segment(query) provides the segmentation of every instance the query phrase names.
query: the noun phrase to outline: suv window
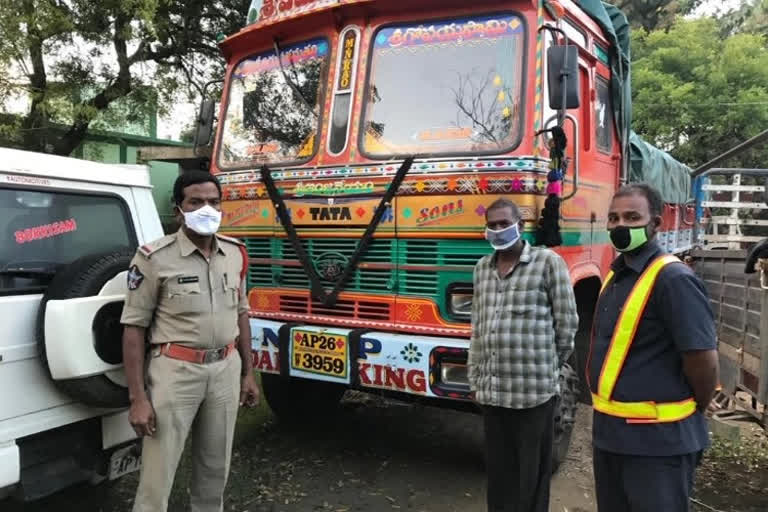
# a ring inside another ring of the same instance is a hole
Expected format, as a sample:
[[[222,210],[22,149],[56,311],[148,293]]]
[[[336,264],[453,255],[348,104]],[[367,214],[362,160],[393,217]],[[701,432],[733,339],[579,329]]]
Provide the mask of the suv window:
[[[15,294],[42,290],[60,268],[83,256],[122,249],[135,250],[137,243],[127,208],[121,198],[110,196],[0,188],[0,294]]]

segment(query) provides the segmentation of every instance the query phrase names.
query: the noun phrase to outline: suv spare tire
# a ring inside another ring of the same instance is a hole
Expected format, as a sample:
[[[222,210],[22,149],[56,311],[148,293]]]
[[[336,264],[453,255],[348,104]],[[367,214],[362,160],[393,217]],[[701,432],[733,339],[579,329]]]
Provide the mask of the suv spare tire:
[[[61,300],[99,295],[104,286],[119,274],[126,271],[135,252],[127,249],[121,249],[116,251],[83,257],[62,268],[51,281],[41,301],[37,319],[37,338],[43,364],[50,375],[50,370],[46,354],[45,321],[46,307],[48,300]],[[87,405],[96,407],[115,408],[129,405],[128,390],[124,382],[104,374],[77,379],[54,380],[55,385],[70,396]],[[95,316],[92,327],[94,335],[94,349],[100,358],[110,364],[122,364],[122,326],[120,322],[123,302],[106,304]]]

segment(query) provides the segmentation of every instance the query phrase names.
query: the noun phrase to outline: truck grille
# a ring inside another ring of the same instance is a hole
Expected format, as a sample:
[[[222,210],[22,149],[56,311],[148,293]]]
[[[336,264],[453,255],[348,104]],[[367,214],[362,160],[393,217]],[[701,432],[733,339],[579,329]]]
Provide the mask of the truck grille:
[[[490,252],[490,246],[482,240],[374,239],[360,264],[388,265],[392,268],[358,268],[344,288],[344,292],[365,293],[369,298],[357,300],[339,300],[334,308],[326,308],[305,294],[292,294],[291,290],[309,290],[310,283],[289,240],[276,238],[244,238],[252,262],[248,273],[249,287],[282,288],[287,291],[280,298],[280,311],[297,314],[309,314],[367,320],[390,321],[393,314],[391,301],[370,299],[371,294],[413,296],[432,299],[444,310],[445,293],[448,286],[456,282],[471,282],[473,267],[480,257]],[[329,253],[350,260],[360,239],[324,238],[302,238],[302,244],[313,263]],[[325,290],[332,289],[333,283],[323,279]]]
[[[358,300],[337,300],[336,304],[330,308],[326,307],[319,302],[306,296],[293,296],[288,294],[280,298],[280,310],[287,313],[339,317],[354,319],[361,319],[388,322],[392,321],[390,304],[384,301]]]

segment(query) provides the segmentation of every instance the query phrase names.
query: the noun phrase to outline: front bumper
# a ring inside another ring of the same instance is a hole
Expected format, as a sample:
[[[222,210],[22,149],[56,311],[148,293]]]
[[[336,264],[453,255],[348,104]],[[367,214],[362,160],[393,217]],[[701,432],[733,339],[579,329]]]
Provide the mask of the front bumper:
[[[469,340],[457,338],[443,338],[365,330],[286,323],[251,317],[252,343],[255,369],[261,372],[293,377],[336,382],[360,389],[378,389],[428,397],[458,400],[468,400],[469,386],[466,380],[466,365]],[[289,364],[292,352],[291,335],[296,329],[306,330],[346,337],[348,345],[347,360],[349,371],[338,377],[330,377],[300,370]]]

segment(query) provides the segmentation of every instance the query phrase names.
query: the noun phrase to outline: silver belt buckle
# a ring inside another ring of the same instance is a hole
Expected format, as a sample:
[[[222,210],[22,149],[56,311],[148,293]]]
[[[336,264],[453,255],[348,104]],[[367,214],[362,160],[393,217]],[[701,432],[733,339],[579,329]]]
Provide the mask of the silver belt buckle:
[[[223,358],[222,349],[216,349],[214,350],[210,350],[206,351],[203,363],[208,364],[219,361]]]

